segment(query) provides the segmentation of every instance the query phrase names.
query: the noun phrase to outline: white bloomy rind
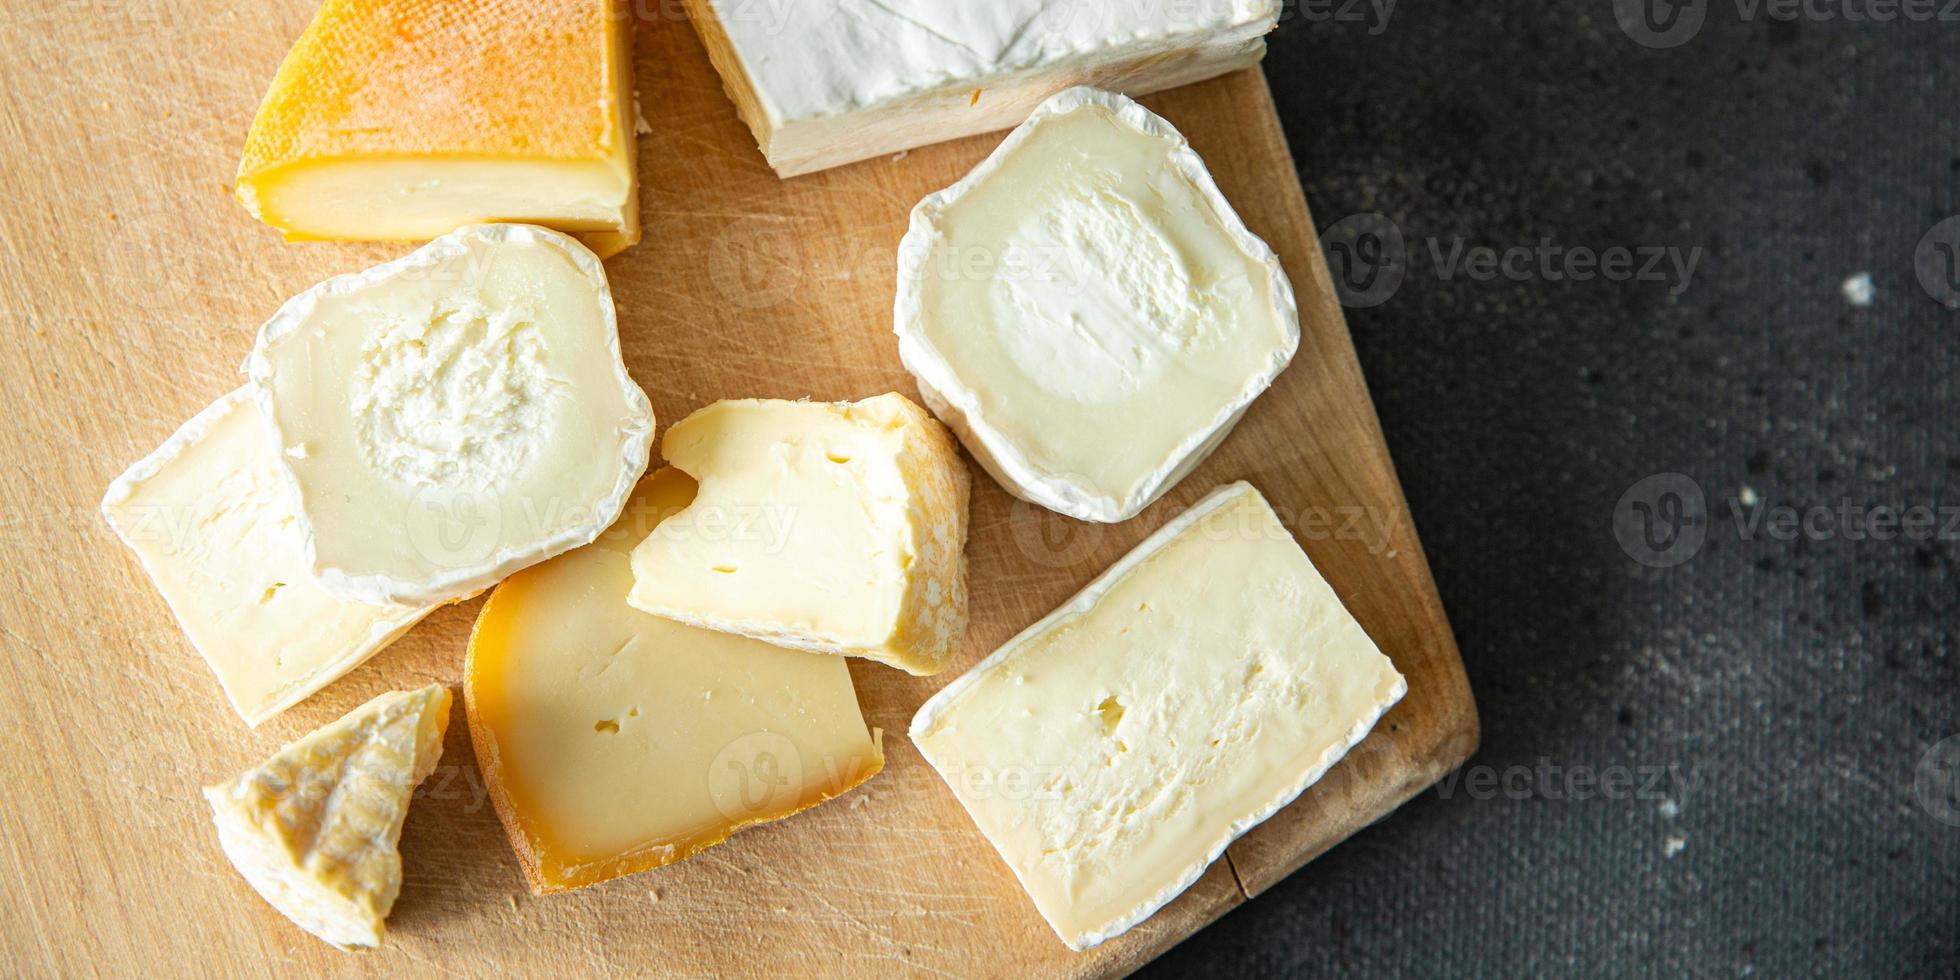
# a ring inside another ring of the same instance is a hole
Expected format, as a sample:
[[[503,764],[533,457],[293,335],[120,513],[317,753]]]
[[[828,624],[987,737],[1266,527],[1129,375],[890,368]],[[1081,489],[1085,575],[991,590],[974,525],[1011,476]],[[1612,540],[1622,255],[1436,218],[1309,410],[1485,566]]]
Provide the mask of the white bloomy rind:
[[[911,213],[909,228],[899,247],[894,326],[902,362],[915,379],[927,406],[952,429],[980,465],[1014,496],[1085,521],[1118,522],[1133,517],[1196,468],[1226,438],[1250,405],[1289,364],[1301,340],[1296,296],[1272,248],[1244,225],[1196,152],[1173,125],[1124,95],[1078,86],[1060,93],[1039,106],[992,154],[958,182],[923,199]],[[998,421],[985,416],[976,390],[932,343],[925,328],[925,286],[932,273],[932,256],[945,237],[939,224],[952,205],[995,176],[1046,120],[1082,110],[1102,110],[1137,132],[1173,144],[1168,163],[1191,183],[1230,240],[1254,262],[1265,266],[1271,277],[1270,305],[1284,337],[1261,370],[1247,377],[1239,393],[1211,417],[1192,420],[1190,430],[1166,458],[1128,493],[1114,494],[1076,474],[1046,470],[1032,462]]]
[[[627,373],[620,350],[616,309],[600,260],[588,248],[570,236],[538,226],[521,224],[481,224],[460,228],[399,259],[358,272],[331,278],[291,298],[263,325],[245,365],[257,401],[278,443],[281,467],[301,501],[299,523],[308,563],[322,587],[334,594],[361,601],[423,603],[456,600],[478,593],[521,569],[592,541],[618,517],[649,461],[655,424],[649,399]],[[305,451],[303,442],[280,429],[272,380],[276,370],[268,352],[285,337],[303,328],[324,300],[349,296],[390,280],[427,274],[448,260],[467,255],[471,242],[545,247],[559,251],[595,287],[597,306],[604,324],[604,345],[628,412],[619,431],[617,475],[610,490],[590,505],[589,520],[560,527],[535,539],[508,542],[479,563],[458,567],[430,567],[426,576],[410,580],[379,573],[361,574],[321,563],[316,546],[317,528],[307,510],[305,490],[287,455]]]
[[[908,736],[933,768],[945,774],[952,760],[937,758],[924,736],[972,689],[1013,660],[1025,645],[1060,625],[1086,617],[1129,574],[1206,517],[1247,494],[1259,496],[1253,485],[1242,481],[1218,487],[1155,532],[1062,605],[1009,640],[922,705],[909,725]],[[1074,951],[1083,951],[1121,934],[1144,921],[1188,889],[1234,841],[1297,799],[1371,732],[1378,720],[1407,694],[1407,679],[1396,673],[1392,687],[1333,744],[1296,781],[1231,824],[1206,850],[1205,857],[1158,891],[1100,929],[1075,935],[1056,933]],[[961,795],[961,802],[989,841],[1004,857],[1008,852]],[[1009,864],[1019,877],[1020,869]]]

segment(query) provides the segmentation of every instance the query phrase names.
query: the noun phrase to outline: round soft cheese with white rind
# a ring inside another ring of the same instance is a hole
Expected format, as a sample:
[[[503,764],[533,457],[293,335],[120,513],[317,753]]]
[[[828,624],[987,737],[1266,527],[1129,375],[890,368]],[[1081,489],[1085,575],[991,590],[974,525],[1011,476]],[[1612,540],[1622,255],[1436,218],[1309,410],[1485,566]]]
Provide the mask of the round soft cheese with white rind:
[[[524,567],[590,542],[617,517],[648,461],[654,422],[649,400],[628,374],[621,358],[614,306],[601,264],[587,248],[566,235],[530,225],[494,224],[463,227],[396,261],[324,282],[289,300],[263,327],[245,368],[297,498],[308,563],[322,587],[339,596],[373,602],[438,602],[472,595]]]
[[[894,323],[902,361],[918,382],[924,400],[991,475],[1016,496],[1081,520],[1126,521],[1167,491],[1205,459],[1293,357],[1300,339],[1296,298],[1274,251],[1246,228],[1186,140],[1168,122],[1119,94],[1079,86],[1052,97],[965,178],[919,202],[901,246]]]

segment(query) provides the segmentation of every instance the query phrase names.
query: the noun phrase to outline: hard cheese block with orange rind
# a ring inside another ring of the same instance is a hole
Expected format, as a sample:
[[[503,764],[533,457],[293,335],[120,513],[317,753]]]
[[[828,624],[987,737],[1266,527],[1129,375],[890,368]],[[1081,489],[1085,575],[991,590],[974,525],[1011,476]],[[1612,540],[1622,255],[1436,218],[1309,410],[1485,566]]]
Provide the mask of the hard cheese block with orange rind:
[[[911,722],[910,735],[1025,887],[1040,912],[1069,947],[1082,950],[1127,931],[1188,889],[1231,842],[1290,802],[1344,756],[1406,692],[1406,682],[1346,609],[1262,496],[1250,484],[1236,483],[1216,490],[1155,533],[1057,610],[1028,628],[926,703]]]
[[[433,685],[421,689],[382,694],[334,722],[289,745],[258,766],[205,791],[225,854],[256,891],[285,916],[315,936],[342,948],[378,947],[403,879],[397,846],[414,789],[432,772],[441,754],[452,698],[446,687]]]
[[[844,793],[881,770],[883,759],[877,734],[866,729],[844,659],[774,647],[752,639],[691,627],[632,609],[624,599],[632,584],[628,552],[657,522],[686,506],[696,489],[688,476],[668,468],[646,479],[619,522],[593,543],[512,576],[489,599],[471,636],[464,693],[474,744],[488,788],[530,886],[540,894],[574,889],[682,860],[748,826],[780,819]]]
[[[631,64],[631,15],[618,0],[327,0],[280,67],[250,129],[237,175],[236,196],[255,215],[293,240],[425,240],[470,223],[505,221],[539,224],[575,234],[603,258],[639,241]]]
[[[688,508],[657,527],[633,552],[634,587],[627,600],[637,608],[682,622],[815,652],[867,657],[921,676],[942,670],[964,630],[967,618],[964,549],[970,481],[949,431],[901,394],[890,393],[856,402],[836,403],[749,399],[717,402],[674,424],[661,442],[666,461],[700,481],[699,497]]]

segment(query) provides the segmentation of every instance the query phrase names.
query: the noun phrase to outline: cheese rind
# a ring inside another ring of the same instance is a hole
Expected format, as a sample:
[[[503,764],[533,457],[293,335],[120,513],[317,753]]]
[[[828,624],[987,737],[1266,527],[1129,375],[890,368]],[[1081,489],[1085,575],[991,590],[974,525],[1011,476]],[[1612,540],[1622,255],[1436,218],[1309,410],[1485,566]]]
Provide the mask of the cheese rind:
[[[1169,123],[1123,96],[1078,87],[1050,99],[963,180],[919,202],[901,245],[894,322],[902,361],[918,382],[923,398],[990,474],[1014,495],[1081,520],[1126,521],[1202,463],[1290,361],[1301,339],[1295,295],[1275,253],[1245,227],[1186,140]]]
[[[433,685],[421,689],[383,694],[328,725],[288,745],[259,766],[204,790],[226,856],[259,894],[299,927],[340,948],[378,947],[401,884],[401,861],[397,846],[414,789],[436,766],[448,722],[451,696],[445,687]]]
[[[246,366],[260,408],[282,448],[277,458],[296,491],[309,566],[324,589],[346,598],[376,602],[440,602],[478,592],[522,567],[590,541],[615,519],[648,460],[654,422],[649,401],[627,373],[621,358],[613,301],[600,262],[574,239],[529,225],[484,225],[461,228],[396,261],[324,282],[291,299],[263,326]]]
[[[950,435],[925,411],[895,392],[849,404],[734,399],[707,406],[674,425],[662,440],[662,457],[700,482],[699,497],[655,529],[633,552],[634,587],[628,600],[634,607],[681,622],[809,651],[867,657],[922,676],[943,669],[966,626],[965,544],[969,480]]]
[[[1406,692],[1406,682],[1358,625],[1256,489],[1241,482],[1219,488],[1158,531],[1059,608],[1015,637],[922,706],[909,733],[1026,889],[1040,912],[1070,948],[1082,950],[1124,932],[1182,893],[1231,842],[1293,800],[1344,756]]]
[[[374,604],[335,597],[317,586],[307,566],[293,499],[275,456],[274,444],[247,387],[232,391],[197,414],[153,452],[130,467],[108,489],[101,507],[109,526],[135,552],[191,642],[217,676],[230,704],[253,727],[327,686],[367,660],[436,608],[431,605]]]
[[[508,221],[538,223],[576,234],[603,257],[634,243],[640,235],[636,187],[630,50],[633,18],[616,0],[495,0],[459,5],[443,0],[326,0],[280,67],[251,126],[239,167],[236,194],[254,216],[283,231],[288,239],[427,240],[473,222]]]
[[[884,761],[876,732],[866,729],[842,658],[778,648],[757,640],[691,627],[628,607],[631,549],[662,519],[685,507],[693,495],[693,480],[665,468],[645,480],[621,520],[591,544],[518,573],[492,593],[471,636],[464,693],[473,740],[489,792],[532,889],[539,894],[571,890],[684,859],[751,825],[778,820],[842,794],[880,771]]]
[[[1014,126],[1041,100],[1071,86],[1088,85],[1140,95],[1258,64],[1280,11],[1278,0],[1183,0],[1173,3],[1056,4],[1048,0],[914,0],[904,3],[826,0],[762,5],[746,0],[685,0],[685,6],[731,96],[774,170],[788,177],[915,147]]]

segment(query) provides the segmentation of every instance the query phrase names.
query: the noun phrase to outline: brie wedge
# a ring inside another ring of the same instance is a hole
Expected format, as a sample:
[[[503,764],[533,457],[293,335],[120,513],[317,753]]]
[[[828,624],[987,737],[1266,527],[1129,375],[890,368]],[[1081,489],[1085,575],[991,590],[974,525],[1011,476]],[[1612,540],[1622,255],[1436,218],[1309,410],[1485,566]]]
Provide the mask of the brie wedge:
[[[627,601],[638,609],[699,627],[734,633],[797,649],[865,657],[920,675],[937,673],[951,656],[966,624],[965,558],[969,479],[950,435],[920,407],[894,392],[850,404],[741,399],[717,402],[676,423],[662,439],[663,458],[699,482],[698,495],[688,507],[659,524],[632,553],[635,583]]]
[[[112,529],[134,551],[191,642],[213,671],[234,709],[250,725],[258,725],[353,670],[433,610],[434,606],[365,603],[336,597],[319,588],[307,567],[293,500],[250,388],[239,388],[198,413],[152,453],[133,465],[110,486],[101,508]]]
[[[487,225],[462,228],[397,261],[326,281],[287,302],[263,327],[246,365],[261,409],[280,447],[277,459],[295,487],[309,567],[326,591],[368,602],[439,602],[473,594],[525,566],[586,543],[613,522],[647,463],[654,422],[648,399],[627,374],[621,358],[613,303],[600,262],[571,237],[528,225]]]
[[[378,947],[403,878],[398,843],[413,791],[436,766],[449,719],[451,696],[446,688],[435,684],[419,690],[384,693],[332,723],[288,745],[265,762],[227,782],[204,789],[225,854],[251,886],[283,915],[313,935],[342,948]]]
[[[1126,931],[1184,892],[1231,842],[1296,798],[1341,759],[1406,692],[1406,682],[1344,607],[1261,495],[1247,483],[1219,488],[1154,534],[1057,610],[1028,628],[927,702],[913,719],[909,734],[1025,887],[1037,908],[1068,946],[1082,950]]]
[[[691,627],[634,609],[625,602],[633,581],[628,554],[656,525],[692,501],[695,482],[676,470],[662,469],[644,481],[620,521],[593,543],[518,573],[499,585],[484,607],[470,640],[464,684],[469,723],[485,784],[533,891],[543,894],[578,888],[685,859],[752,825],[781,819],[848,791],[882,769],[879,735],[866,728],[844,658],[780,648],[741,636]]]
[[[770,3],[751,0],[683,0],[743,120],[750,126],[770,165],[785,177],[1015,125],[1041,100],[1072,85],[1092,85],[1137,95],[1190,83],[1259,63],[1281,10],[1280,0],[1194,0],[1056,3],[1051,0],[804,0]]]
[[[574,233],[603,258],[637,242],[640,232],[636,184],[631,49],[633,15],[617,0],[326,0],[280,67],[252,124],[239,167],[235,194],[254,216],[283,232],[287,239],[426,240],[476,222],[529,222]]]
[[[1275,253],[1244,226],[1193,150],[1169,123],[1121,95],[1077,87],[1050,99],[966,178],[920,202],[901,245],[894,321],[902,361],[917,380],[926,403],[958,436],[979,463],[1014,495],[1073,517],[1102,522],[1124,521],[1149,505],[1204,460],[1293,357],[1301,338],[1295,296]]]

